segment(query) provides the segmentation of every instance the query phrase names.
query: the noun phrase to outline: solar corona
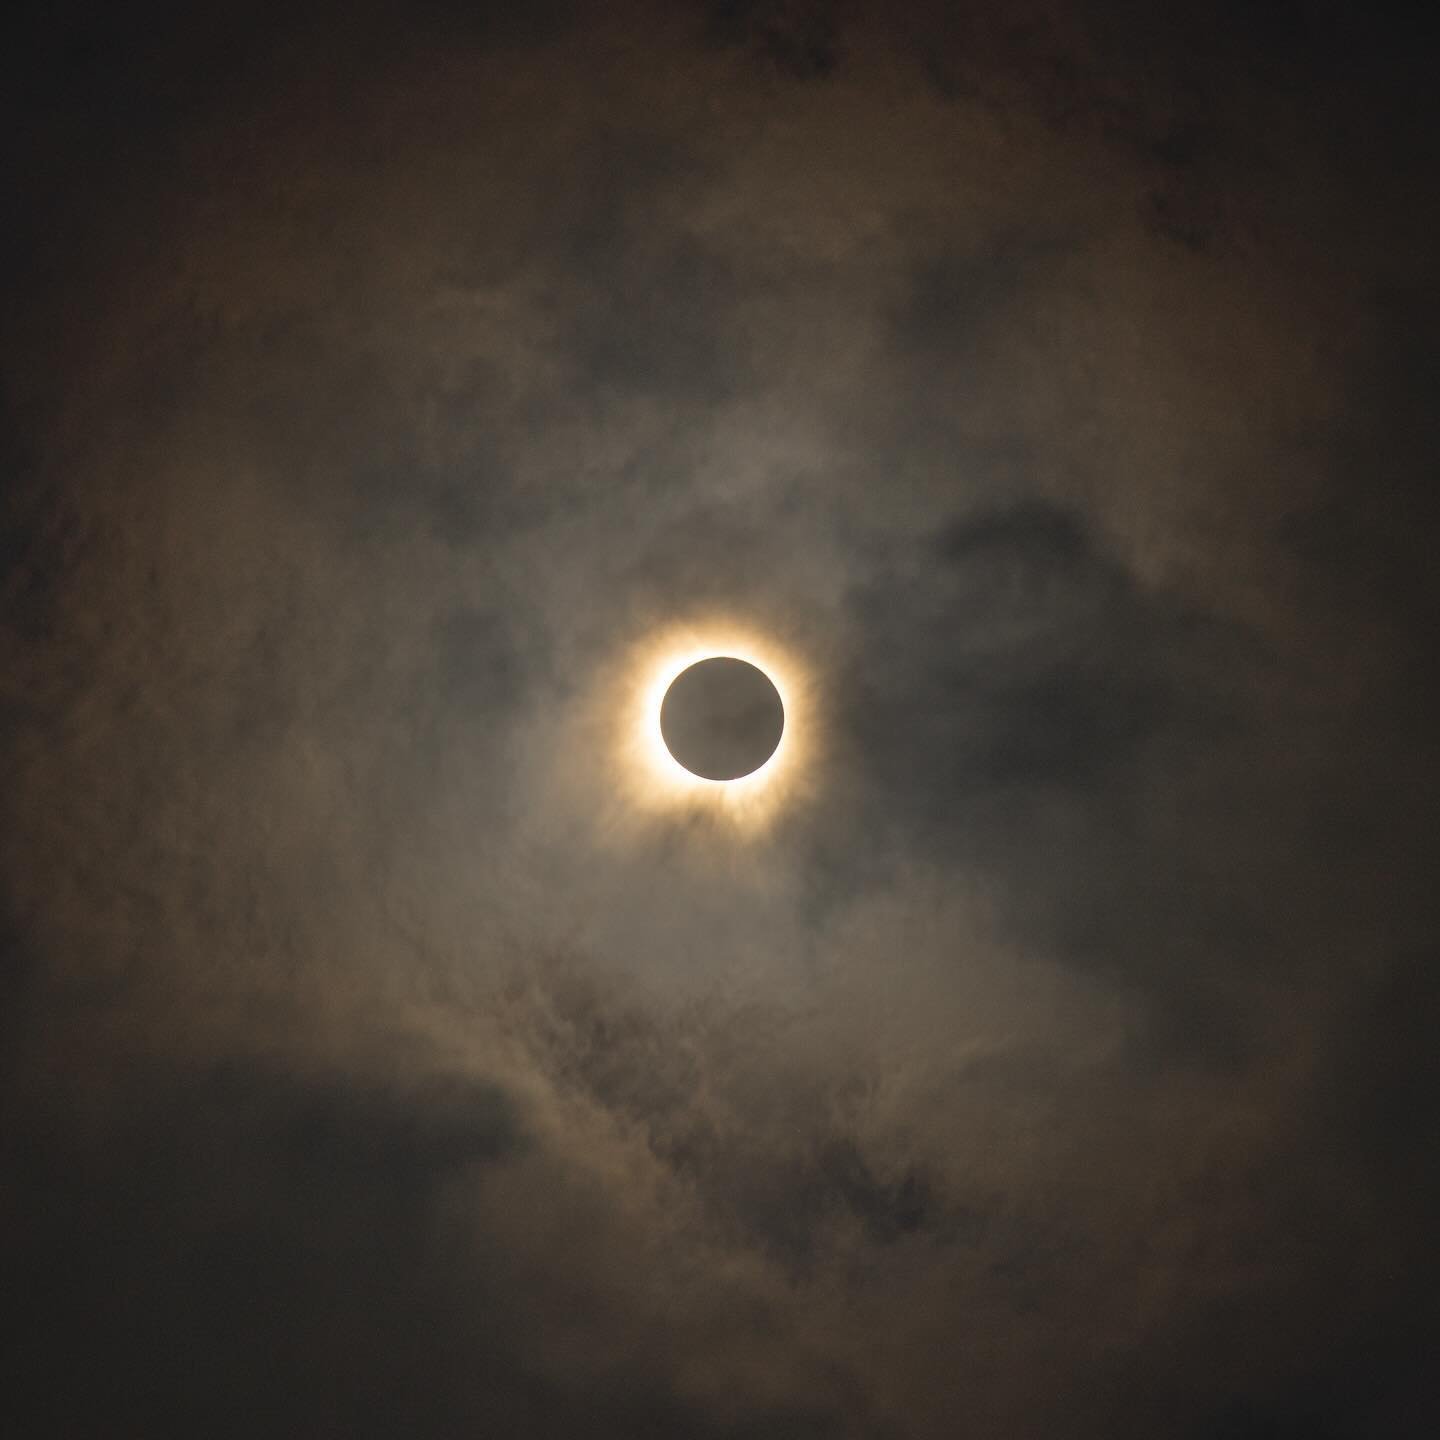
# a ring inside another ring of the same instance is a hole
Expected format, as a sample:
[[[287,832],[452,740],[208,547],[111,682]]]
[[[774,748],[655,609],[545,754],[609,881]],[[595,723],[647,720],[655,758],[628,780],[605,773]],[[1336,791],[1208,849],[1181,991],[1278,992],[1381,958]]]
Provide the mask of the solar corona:
[[[641,811],[673,815],[705,813],[750,831],[770,821],[801,789],[814,759],[814,710],[808,669],[785,646],[749,629],[722,622],[678,627],[657,633],[635,647],[629,669],[629,704],[622,709],[620,735],[627,794]]]

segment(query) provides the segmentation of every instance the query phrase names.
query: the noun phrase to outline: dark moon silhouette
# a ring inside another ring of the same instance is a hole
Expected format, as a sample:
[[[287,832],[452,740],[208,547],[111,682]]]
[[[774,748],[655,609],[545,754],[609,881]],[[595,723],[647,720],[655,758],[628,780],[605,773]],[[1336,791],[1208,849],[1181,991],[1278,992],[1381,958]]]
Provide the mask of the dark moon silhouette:
[[[713,657],[695,663],[680,673],[668,688],[660,710],[661,733],[669,752],[682,767],[703,778],[726,782],[754,772],[768,760],[780,742],[785,720],[783,703],[772,681],[758,667],[735,657]]]

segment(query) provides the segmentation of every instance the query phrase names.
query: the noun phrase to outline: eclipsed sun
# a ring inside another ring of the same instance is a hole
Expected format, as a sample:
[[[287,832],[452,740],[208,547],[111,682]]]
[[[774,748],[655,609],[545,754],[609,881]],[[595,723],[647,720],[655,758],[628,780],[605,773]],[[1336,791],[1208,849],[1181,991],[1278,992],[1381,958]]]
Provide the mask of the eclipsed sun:
[[[747,826],[770,820],[784,800],[793,798],[807,769],[808,685],[803,667],[777,646],[725,625],[667,632],[637,654],[625,733],[628,766],[636,783],[636,796],[646,808],[708,811]]]

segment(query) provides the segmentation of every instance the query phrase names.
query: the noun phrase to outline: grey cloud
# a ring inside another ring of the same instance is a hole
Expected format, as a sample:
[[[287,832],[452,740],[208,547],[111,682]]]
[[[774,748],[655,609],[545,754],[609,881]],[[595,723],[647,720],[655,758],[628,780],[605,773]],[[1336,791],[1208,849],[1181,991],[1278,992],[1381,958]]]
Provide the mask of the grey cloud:
[[[4,942],[5,1305],[30,1331],[7,1362],[16,1389],[87,1432],[795,1436],[1427,1434],[1423,1338],[1433,1326],[1433,938],[1433,301],[1419,177],[1425,101],[1367,21],[1352,93],[1328,12],[1116,20],[1068,3],[1006,16],[803,4],[519,10],[439,3],[289,20],[228,51],[232,17],[93,29],[71,65],[54,17],[24,38],[37,75],[9,93],[20,173],[0,541]],[[771,828],[747,839],[638,808],[611,760],[621,681],[654,632],[709,612],[737,618],[796,653],[814,680],[815,767]]]
[[[837,1223],[854,1222],[869,1243],[885,1246],[923,1229],[945,1233],[956,1226],[921,1156],[897,1162],[868,1156],[854,1116],[855,1098],[843,1077],[775,1077],[790,1093],[782,1106],[764,1083],[764,1038],[776,1034],[774,1019],[745,1008],[736,1013],[716,1004],[698,1005],[668,1020],[654,1013],[633,988],[602,985],[572,962],[541,969],[526,1033],[539,1062],[563,1086],[573,1086],[625,1125],[638,1127],[651,1154],[696,1196],[720,1234],[803,1271],[814,1264]]]

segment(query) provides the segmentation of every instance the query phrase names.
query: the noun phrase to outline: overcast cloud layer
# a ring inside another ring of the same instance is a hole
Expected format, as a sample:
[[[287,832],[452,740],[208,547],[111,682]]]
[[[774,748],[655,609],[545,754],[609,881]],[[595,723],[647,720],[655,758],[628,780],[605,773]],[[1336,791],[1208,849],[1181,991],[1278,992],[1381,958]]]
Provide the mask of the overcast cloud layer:
[[[248,7],[51,8],[15,33],[5,63],[10,204],[0,437],[0,1310],[23,1337],[0,1358],[9,1435],[554,1436],[879,1440],[1428,1436],[1436,1431],[1436,944],[1437,322],[1434,55],[1419,20],[1341,5],[1224,5],[1181,20],[1148,6],[727,4],[488,7],[434,1],[256,20]],[[765,828],[742,833],[640,802],[615,742],[637,656],[666,628],[719,616],[772,639],[809,677],[806,767]]]

